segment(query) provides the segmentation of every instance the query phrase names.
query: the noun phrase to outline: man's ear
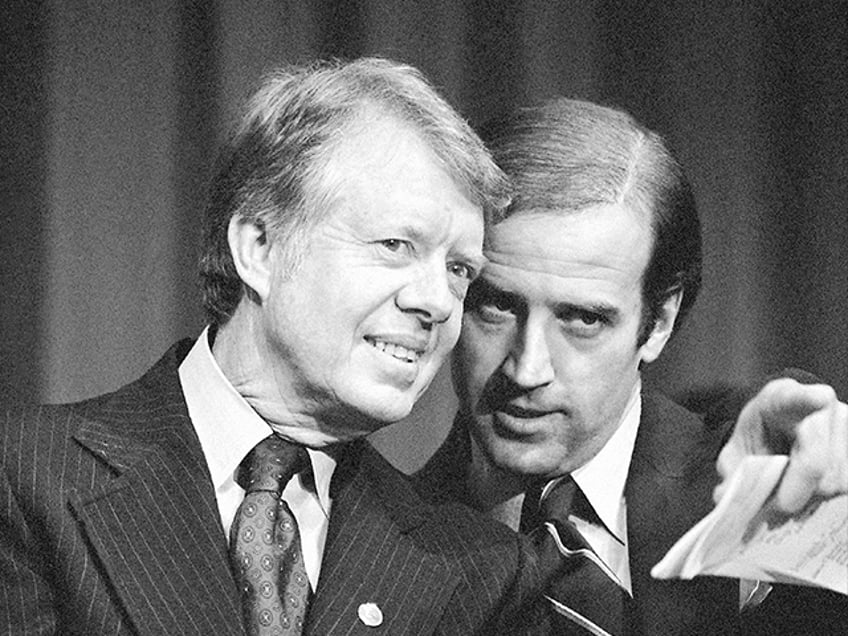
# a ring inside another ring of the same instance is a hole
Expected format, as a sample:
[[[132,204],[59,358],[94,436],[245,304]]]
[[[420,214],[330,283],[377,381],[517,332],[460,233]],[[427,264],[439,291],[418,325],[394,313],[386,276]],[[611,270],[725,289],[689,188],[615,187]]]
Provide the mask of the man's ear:
[[[642,363],[651,363],[659,356],[672,334],[681,303],[683,291],[680,290],[671,295],[662,303],[651,332],[645,343],[641,346],[639,351]]]
[[[262,300],[266,300],[270,291],[273,268],[271,250],[271,243],[264,226],[261,222],[234,215],[230,220],[228,227],[228,242],[235,267],[243,283],[252,290]]]

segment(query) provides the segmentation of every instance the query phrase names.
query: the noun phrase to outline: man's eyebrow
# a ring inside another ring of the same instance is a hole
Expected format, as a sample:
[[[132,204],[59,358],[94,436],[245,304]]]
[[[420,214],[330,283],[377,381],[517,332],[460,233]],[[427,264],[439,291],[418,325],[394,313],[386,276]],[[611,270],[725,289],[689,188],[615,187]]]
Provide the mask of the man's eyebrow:
[[[386,232],[390,234],[394,231],[399,236],[405,237],[417,243],[423,243],[427,241],[428,237],[427,231],[419,225],[414,223],[406,223]],[[481,249],[472,251],[457,249],[452,250],[454,257],[463,260],[476,268],[479,272],[488,262]]]
[[[588,312],[602,317],[607,320],[615,320],[620,316],[620,312],[618,308],[610,304],[598,302],[581,303],[567,302],[561,302],[554,305],[554,313],[559,316],[579,312]]]
[[[426,236],[425,231],[419,226],[411,224],[405,224],[397,228],[397,230],[401,235],[409,238],[416,242],[422,242]]]
[[[518,293],[511,292],[501,289],[484,278],[480,277],[473,282],[469,291],[469,298],[473,295],[474,299],[478,300],[487,299],[500,299],[507,302],[511,305],[516,306],[522,305],[524,301]]]
[[[396,225],[392,223],[385,223],[380,225],[376,224],[371,228],[371,232],[376,236],[387,237],[409,240],[415,243],[422,243],[427,237],[426,231],[421,227],[413,223],[405,223]]]
[[[491,294],[497,294],[504,293],[504,291],[494,285],[485,278],[481,277],[474,281],[474,288],[482,293]]]

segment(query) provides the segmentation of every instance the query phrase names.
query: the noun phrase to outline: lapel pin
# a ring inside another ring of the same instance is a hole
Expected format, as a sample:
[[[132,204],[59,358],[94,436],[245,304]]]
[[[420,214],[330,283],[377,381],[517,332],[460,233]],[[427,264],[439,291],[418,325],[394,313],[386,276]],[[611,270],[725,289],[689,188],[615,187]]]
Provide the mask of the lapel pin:
[[[357,614],[360,620],[363,624],[369,627],[376,627],[382,624],[383,620],[383,614],[377,604],[368,602],[359,605]]]

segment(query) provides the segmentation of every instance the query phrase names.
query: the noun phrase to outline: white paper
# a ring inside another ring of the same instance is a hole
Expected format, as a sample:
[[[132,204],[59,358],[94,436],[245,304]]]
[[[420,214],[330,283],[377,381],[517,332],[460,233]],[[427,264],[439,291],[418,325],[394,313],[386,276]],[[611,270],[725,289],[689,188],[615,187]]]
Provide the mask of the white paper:
[[[823,587],[848,595],[848,494],[812,502],[802,513],[789,517],[775,510],[771,496],[789,459],[785,455],[771,456],[752,456],[745,459],[732,477],[727,491],[714,510],[680,539],[651,571],[655,578],[690,578],[701,574]]]

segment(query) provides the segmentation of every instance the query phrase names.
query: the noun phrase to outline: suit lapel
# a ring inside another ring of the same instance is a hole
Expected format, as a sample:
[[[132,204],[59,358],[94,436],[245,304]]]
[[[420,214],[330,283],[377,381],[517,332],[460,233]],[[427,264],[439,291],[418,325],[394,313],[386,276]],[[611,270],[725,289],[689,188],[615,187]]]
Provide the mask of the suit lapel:
[[[110,468],[114,477],[94,485],[90,491],[73,493],[69,502],[129,618],[140,634],[193,633],[242,634],[238,594],[228,565],[227,544],[220,521],[211,480],[180,391],[175,361],[165,358],[144,379],[109,398],[107,409],[88,408],[75,438]]]
[[[649,561],[658,562],[675,541],[709,510],[711,503],[710,493],[715,480],[709,446],[704,448],[700,423],[696,416],[669,402],[661,401],[657,395],[644,394],[641,420],[625,491],[628,508],[628,529],[631,557],[633,562],[633,552]]]
[[[440,609],[449,599],[457,580],[445,561],[427,551],[423,533],[426,529],[426,512],[409,486],[369,447],[360,444],[357,449],[347,454],[337,469],[333,482],[333,504],[331,520],[318,588],[310,606],[306,634],[429,634],[434,629],[441,615]],[[382,623],[376,627],[367,627],[360,617],[360,607],[370,603],[376,605],[382,614]]]
[[[722,616],[728,616],[727,602],[732,602],[733,582],[728,579],[699,578],[692,582],[655,580],[650,575],[650,570],[682,535],[712,508],[711,491],[715,483],[714,460],[721,438],[708,435],[698,417],[659,395],[647,393],[643,397],[641,421],[625,491],[627,503],[628,548],[635,604],[632,608],[637,616],[630,616],[639,633],[686,634],[705,629],[711,633],[725,633],[719,623]]]

